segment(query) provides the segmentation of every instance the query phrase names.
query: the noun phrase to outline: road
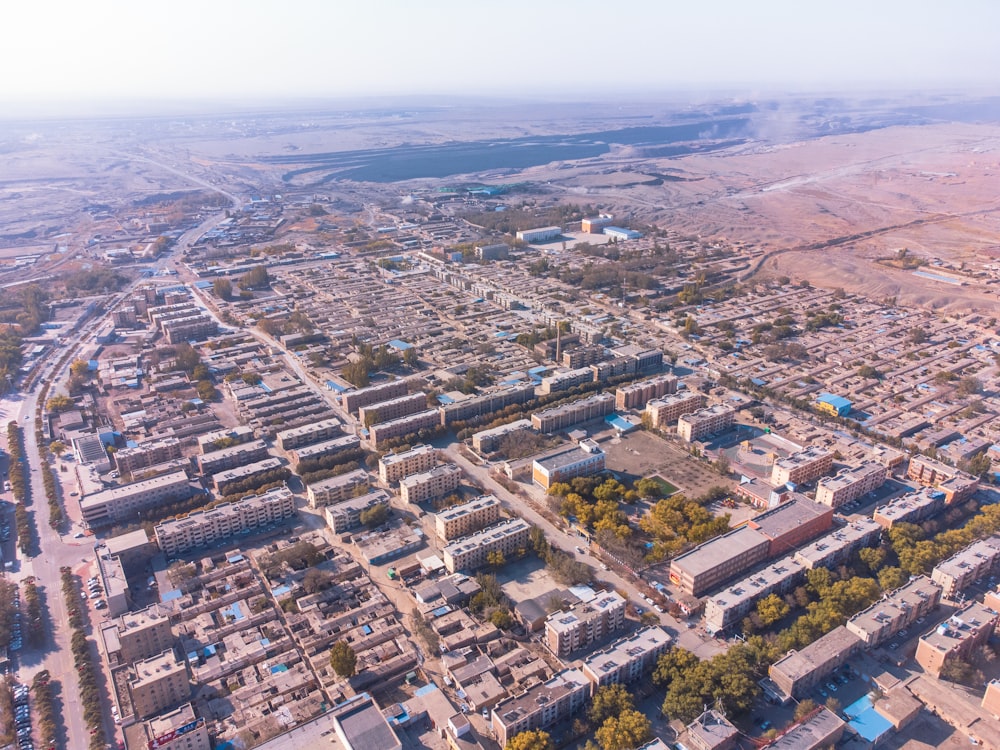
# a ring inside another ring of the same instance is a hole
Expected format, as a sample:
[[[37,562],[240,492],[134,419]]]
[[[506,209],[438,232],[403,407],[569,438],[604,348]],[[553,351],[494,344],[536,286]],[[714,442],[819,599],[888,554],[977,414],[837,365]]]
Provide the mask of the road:
[[[533,503],[512,493],[490,477],[488,468],[474,463],[468,459],[452,444],[441,449],[472,478],[497,497],[508,512],[520,516],[533,525],[546,530],[546,537],[551,544],[574,556],[577,560],[593,566],[595,562],[594,558],[585,552],[581,554],[574,549],[581,544],[581,538],[554,525],[533,507]],[[667,613],[658,615],[665,630],[675,639],[675,643],[704,659],[710,658],[726,649],[723,643],[704,636],[695,629],[688,629],[686,625]],[[627,595],[632,603],[642,603],[644,595],[632,580],[619,575],[614,569],[600,572],[599,577],[609,583],[619,592]]]

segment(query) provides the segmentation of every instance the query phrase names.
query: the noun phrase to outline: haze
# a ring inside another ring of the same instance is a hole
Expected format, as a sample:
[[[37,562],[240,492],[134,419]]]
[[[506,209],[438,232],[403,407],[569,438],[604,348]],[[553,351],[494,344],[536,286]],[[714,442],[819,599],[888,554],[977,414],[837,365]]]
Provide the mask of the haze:
[[[529,96],[613,96],[665,90],[930,89],[991,86],[1000,63],[994,31],[1000,27],[1000,4],[986,0],[949,5],[936,2],[839,2],[835,6],[787,1],[687,4],[633,0],[612,4],[587,0],[576,2],[377,2],[182,0],[166,5],[105,0],[83,3],[52,1],[13,4],[5,10],[7,34],[0,52],[0,103],[58,104],[71,114],[76,103],[103,100],[218,100],[422,94]]]

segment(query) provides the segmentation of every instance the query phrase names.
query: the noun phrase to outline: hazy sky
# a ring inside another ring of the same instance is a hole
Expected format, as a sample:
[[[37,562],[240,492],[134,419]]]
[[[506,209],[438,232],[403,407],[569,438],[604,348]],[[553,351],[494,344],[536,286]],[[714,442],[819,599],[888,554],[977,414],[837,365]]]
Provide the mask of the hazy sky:
[[[0,103],[27,100],[41,102],[116,98],[169,99],[430,94],[595,96],[685,89],[802,90],[806,89],[1000,87],[1000,0],[837,0],[830,2],[795,0],[465,0],[11,0],[4,5],[0,68]]]

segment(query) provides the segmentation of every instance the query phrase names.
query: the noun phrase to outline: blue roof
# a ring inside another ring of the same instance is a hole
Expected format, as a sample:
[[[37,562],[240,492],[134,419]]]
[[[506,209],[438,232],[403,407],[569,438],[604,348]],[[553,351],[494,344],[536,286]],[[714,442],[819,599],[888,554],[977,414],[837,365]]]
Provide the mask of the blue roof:
[[[851,402],[848,399],[828,393],[822,393],[815,399],[819,402],[826,403],[837,408],[848,408],[852,406]]]
[[[326,383],[327,388],[334,391],[338,393],[342,393],[348,389],[342,386],[331,380],[327,380]]]
[[[400,351],[404,351],[413,348],[413,345],[401,340],[396,339],[388,341],[388,345],[391,347]]]

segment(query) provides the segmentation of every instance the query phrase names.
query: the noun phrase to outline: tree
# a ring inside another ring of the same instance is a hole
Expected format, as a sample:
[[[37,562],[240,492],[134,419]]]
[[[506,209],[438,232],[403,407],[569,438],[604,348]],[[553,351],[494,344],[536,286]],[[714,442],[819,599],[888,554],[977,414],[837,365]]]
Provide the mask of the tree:
[[[70,367],[70,371],[71,375],[81,377],[86,376],[89,372],[89,364],[87,361],[78,359],[73,362]]]
[[[867,364],[860,367],[857,373],[859,377],[866,379],[880,379],[881,375],[878,370]]]
[[[756,610],[764,626],[768,626],[776,622],[786,616],[790,610],[789,606],[778,596],[773,593],[757,602]]]
[[[332,646],[330,652],[330,665],[334,672],[341,677],[348,678],[354,675],[357,661],[357,657],[353,649],[344,641],[337,641]]]
[[[405,350],[403,354],[403,362],[410,367],[416,367],[419,363],[419,355],[416,349],[411,347]]]
[[[231,281],[225,278],[216,278],[213,282],[213,291],[216,296],[221,299],[227,301],[231,300],[233,289]]]
[[[555,750],[549,734],[541,730],[529,730],[517,734],[510,738],[506,744],[504,750]]]
[[[327,571],[316,568],[310,568],[306,572],[302,580],[302,584],[304,591],[308,594],[314,594],[329,588],[333,582],[333,575]]]
[[[796,708],[794,714],[794,722],[800,722],[813,711],[817,708],[816,702],[810,698],[806,698],[801,701]]]
[[[609,717],[595,733],[595,737],[603,750],[634,750],[649,740],[652,735],[651,721],[643,714],[633,709],[629,709],[616,716]]]
[[[67,446],[62,442],[57,440],[50,443],[49,448],[50,452],[51,452],[58,457],[67,450]]]
[[[886,550],[880,547],[873,547],[871,548],[862,548],[858,553],[859,558],[868,568],[873,574],[877,574],[884,564],[887,554]]]
[[[980,380],[973,376],[965,376],[960,379],[957,389],[958,394],[965,396],[982,393],[982,384]]]
[[[383,524],[388,520],[390,512],[388,504],[384,503],[381,503],[366,509],[361,512],[359,517],[361,524],[369,528],[374,528]]]
[[[881,569],[877,575],[880,588],[884,591],[888,591],[896,589],[904,585],[909,579],[908,575],[898,567],[887,567]]]
[[[510,630],[515,624],[514,618],[508,610],[502,608],[494,611],[490,616],[490,621],[493,625],[502,630]]]
[[[601,725],[610,717],[619,715],[623,712],[634,708],[634,698],[622,684],[614,684],[600,687],[594,694],[588,714],[591,721],[596,725]]]
[[[487,553],[486,560],[487,565],[492,567],[499,568],[505,566],[506,560],[504,553],[500,550],[495,550]]]
[[[249,271],[241,276],[238,284],[241,289],[246,290],[260,289],[269,287],[270,283],[269,275],[266,267],[261,265],[253,268]]]
[[[73,408],[75,404],[73,400],[68,396],[64,394],[58,394],[48,399],[45,405],[47,411],[55,413],[59,413],[67,411]]]

